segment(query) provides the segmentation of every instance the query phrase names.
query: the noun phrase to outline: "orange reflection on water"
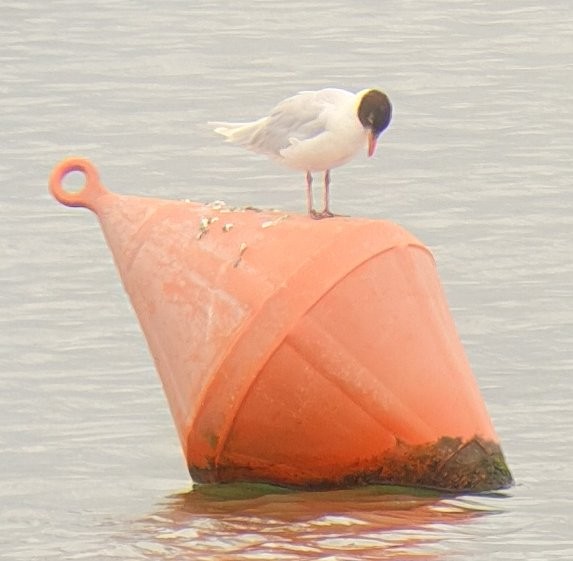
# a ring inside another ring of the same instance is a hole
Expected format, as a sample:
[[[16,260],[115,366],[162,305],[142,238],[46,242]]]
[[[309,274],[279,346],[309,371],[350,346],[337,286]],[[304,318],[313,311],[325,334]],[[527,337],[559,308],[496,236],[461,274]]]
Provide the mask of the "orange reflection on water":
[[[344,491],[294,492],[267,486],[215,485],[201,487],[170,497],[159,511],[136,524],[137,541],[131,545],[140,559],[191,559],[199,561],[230,560],[301,560],[344,561],[400,559],[413,559],[426,561],[443,559],[447,549],[442,544],[449,531],[478,517],[499,512],[499,504],[495,508],[475,498],[448,498],[433,493],[393,487],[369,487]]]

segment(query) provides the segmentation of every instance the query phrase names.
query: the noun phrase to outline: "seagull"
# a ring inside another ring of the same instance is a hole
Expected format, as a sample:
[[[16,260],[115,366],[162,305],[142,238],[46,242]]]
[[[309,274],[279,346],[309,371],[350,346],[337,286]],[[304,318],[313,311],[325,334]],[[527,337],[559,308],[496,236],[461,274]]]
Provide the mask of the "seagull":
[[[306,171],[306,190],[308,214],[311,218],[320,219],[334,216],[329,207],[330,170],[348,162],[362,149],[366,147],[368,156],[372,156],[376,149],[378,137],[389,125],[392,113],[392,106],[386,94],[376,89],[366,89],[354,94],[343,89],[327,88],[315,91],[303,91],[278,103],[268,115],[252,122],[243,123],[211,122],[215,132],[225,137],[226,141],[267,156],[292,169]],[[323,210],[319,212],[314,209],[312,192],[313,172],[324,172]]]

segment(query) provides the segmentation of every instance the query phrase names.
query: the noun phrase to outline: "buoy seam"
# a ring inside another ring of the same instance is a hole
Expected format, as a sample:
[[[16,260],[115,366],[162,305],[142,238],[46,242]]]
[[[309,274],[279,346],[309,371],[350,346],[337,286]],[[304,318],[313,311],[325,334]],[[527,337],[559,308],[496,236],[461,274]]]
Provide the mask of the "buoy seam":
[[[407,234],[412,238],[406,242],[385,247],[381,250],[374,253],[370,253],[346,271],[343,277],[339,278],[323,290],[319,300],[312,299],[311,303],[297,312],[296,316],[292,314],[288,327],[284,327],[264,355],[259,361],[259,365],[255,372],[242,387],[240,394],[236,397],[232,411],[222,424],[221,430],[218,432],[219,438],[214,451],[214,464],[217,466],[223,453],[230,433],[237,417],[264,367],[285,339],[292,328],[300,319],[340,282],[356,269],[368,261],[393,249],[400,247],[417,247],[424,250],[433,258],[431,252],[413,236]],[[264,303],[258,311],[280,300],[280,295],[289,285],[297,282],[312,261],[316,254],[312,254],[297,270],[290,279],[296,279],[283,286],[281,290],[271,295]],[[235,349],[242,344],[246,334],[250,333],[250,327],[256,318],[252,317],[242,328],[230,350],[222,360],[220,365],[223,365],[227,357],[232,355]],[[340,242],[339,238],[343,235],[349,238],[348,233],[337,235],[328,247],[317,252],[324,253],[330,250]],[[359,236],[360,231],[372,225],[370,223],[360,224],[352,233]],[[196,413],[188,426],[192,425],[195,421],[201,417],[201,407]]]
[[[161,218],[160,212],[166,209],[171,209],[171,201],[164,204],[155,208],[142,222],[137,229],[132,235],[131,238],[137,240],[138,243],[131,246],[129,255],[125,257],[125,263],[124,267],[126,271],[129,271],[143,247],[148,243],[148,231],[151,230],[156,223],[158,216]],[[128,199],[131,197],[125,197]]]
[[[328,371],[317,361],[310,361],[316,372],[331,384],[338,389],[363,412],[375,421],[384,431],[389,433],[397,443],[399,438],[383,420],[371,413],[370,408],[364,408],[364,401],[357,401],[349,390],[350,386],[344,379],[331,376],[328,375]],[[414,411],[408,410],[408,414],[402,416],[409,419],[416,419],[416,428],[420,433],[423,429],[429,439],[432,439],[432,432],[425,421],[418,416]],[[289,345],[302,356],[307,356],[302,352],[303,348],[294,336],[293,338],[290,333],[287,337]],[[402,403],[396,397],[393,391],[388,391],[387,395],[391,397],[394,403],[393,408],[400,407],[400,409],[405,409]],[[354,362],[365,371],[369,371],[359,360],[355,359]],[[321,328],[307,316],[306,321],[311,321],[314,325],[313,330]],[[323,336],[333,337],[323,331]]]

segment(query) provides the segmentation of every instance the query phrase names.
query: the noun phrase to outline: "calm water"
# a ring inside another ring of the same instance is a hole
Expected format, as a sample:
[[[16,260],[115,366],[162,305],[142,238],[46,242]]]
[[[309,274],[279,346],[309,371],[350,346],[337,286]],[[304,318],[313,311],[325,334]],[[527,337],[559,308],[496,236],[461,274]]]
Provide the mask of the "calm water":
[[[0,559],[163,560],[344,560],[383,559],[464,560],[573,559],[573,332],[573,196],[571,188],[573,143],[573,29],[570,1],[432,1],[380,2],[251,0],[239,3],[168,0],[157,4],[140,0],[0,2],[0,282]],[[357,161],[333,173],[333,210],[398,221],[432,248],[460,333],[518,485],[502,495],[447,498],[375,490],[314,494],[271,494],[241,499],[217,490],[192,491],[161,387],[134,316],[123,292],[94,216],[58,205],[47,195],[47,177],[55,162],[74,153],[94,160],[108,186],[117,192],[304,210],[303,177],[220,142],[204,124],[211,119],[252,119],[294,91],[330,85],[356,89],[379,85],[394,102],[395,118],[374,159]]]

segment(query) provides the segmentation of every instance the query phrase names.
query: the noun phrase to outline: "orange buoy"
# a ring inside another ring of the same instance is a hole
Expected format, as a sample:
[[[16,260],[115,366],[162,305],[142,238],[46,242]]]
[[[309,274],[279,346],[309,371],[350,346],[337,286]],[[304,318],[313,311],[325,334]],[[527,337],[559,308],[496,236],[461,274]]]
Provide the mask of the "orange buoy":
[[[351,218],[334,218],[316,221],[303,216],[247,208],[233,209],[221,203],[205,204],[117,195],[105,189],[90,161],[69,158],[54,168],[50,180],[50,191],[61,204],[87,207],[96,213],[121,277],[144,332],[166,394],[192,478],[197,482],[253,481],[308,488],[343,487],[367,483],[387,483],[455,490],[481,490],[503,488],[513,483],[499,443],[451,318],[430,251],[410,233],[391,222]],[[70,194],[62,184],[64,176],[75,170],[85,174],[86,183],[80,191]]]

